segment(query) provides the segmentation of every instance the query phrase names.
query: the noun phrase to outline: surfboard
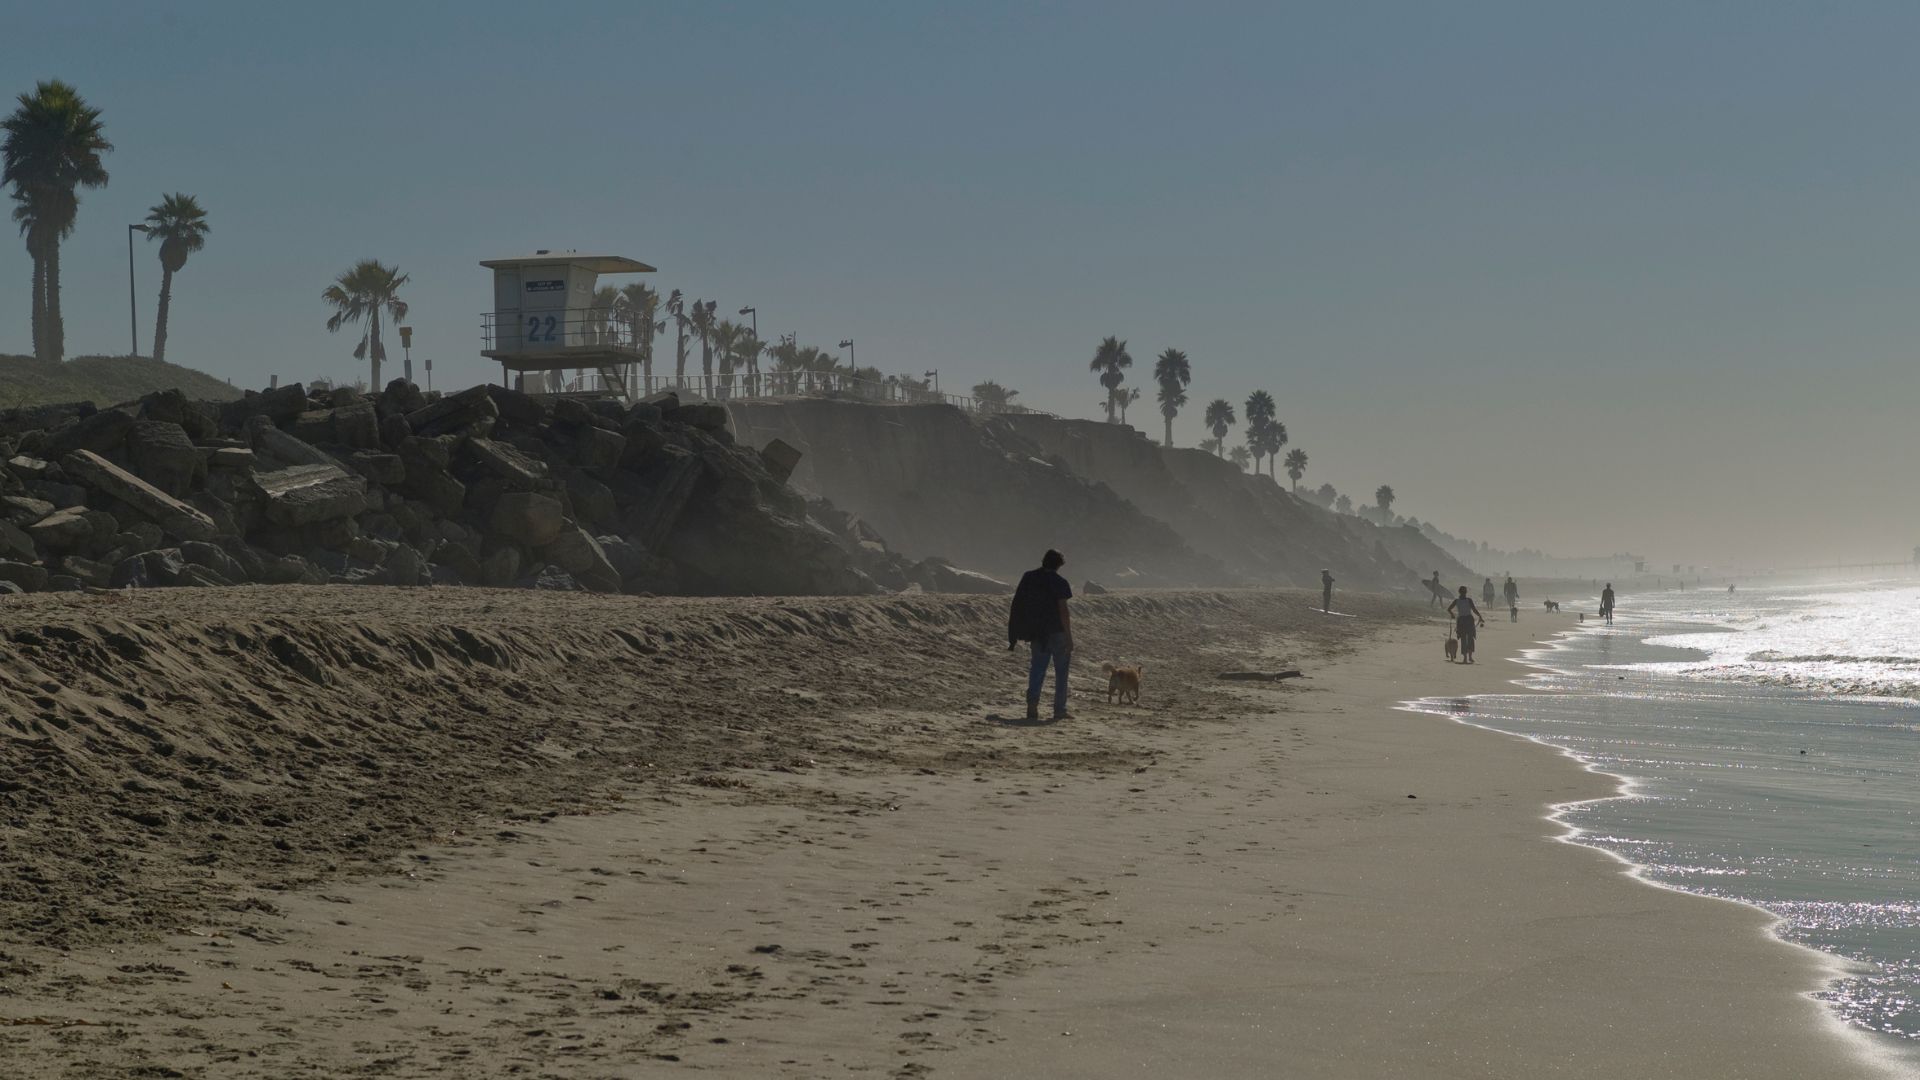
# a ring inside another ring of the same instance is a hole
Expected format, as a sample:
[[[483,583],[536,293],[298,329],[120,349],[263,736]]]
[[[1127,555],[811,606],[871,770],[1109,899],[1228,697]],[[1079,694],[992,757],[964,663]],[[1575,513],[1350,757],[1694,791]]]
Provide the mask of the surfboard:
[[[1337,612],[1325,611],[1319,608],[1313,608],[1310,604],[1306,607],[1315,612],[1334,617],[1345,617],[1349,618],[1356,617],[1354,614]]]

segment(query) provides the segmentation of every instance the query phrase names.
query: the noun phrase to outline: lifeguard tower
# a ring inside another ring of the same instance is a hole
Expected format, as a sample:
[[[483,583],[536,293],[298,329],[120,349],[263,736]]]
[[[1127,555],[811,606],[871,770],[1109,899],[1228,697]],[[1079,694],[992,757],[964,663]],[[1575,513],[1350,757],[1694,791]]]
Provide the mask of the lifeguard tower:
[[[567,393],[628,398],[632,384],[632,368],[644,355],[611,310],[593,304],[599,275],[655,272],[655,267],[626,257],[540,250],[531,256],[481,261],[494,275],[494,310],[483,314],[483,356],[501,362],[503,383],[512,388],[517,373],[521,390],[546,394]],[[596,372],[569,385],[565,371]]]

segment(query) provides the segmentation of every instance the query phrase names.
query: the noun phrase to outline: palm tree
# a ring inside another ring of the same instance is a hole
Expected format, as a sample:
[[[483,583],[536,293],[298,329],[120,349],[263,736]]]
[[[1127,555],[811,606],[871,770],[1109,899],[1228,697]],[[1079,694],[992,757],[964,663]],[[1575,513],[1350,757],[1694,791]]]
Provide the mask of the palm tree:
[[[685,373],[687,358],[688,328],[689,320],[685,312],[685,301],[681,291],[676,289],[671,292],[666,302],[667,309],[676,329],[676,362],[675,385],[681,387],[685,386]]]
[[[1106,410],[1108,423],[1115,422],[1118,388],[1125,380],[1124,371],[1133,364],[1124,340],[1109,336],[1100,343],[1088,369],[1099,374],[1099,381],[1107,392]]]
[[[754,336],[750,328],[743,330],[735,346],[735,354],[739,365],[746,371],[745,392],[750,395],[757,395],[759,391],[759,359],[768,347],[766,342]]]
[[[102,188],[109,180],[100,158],[113,147],[104,137],[100,111],[88,105],[71,85],[55,80],[39,82],[33,92],[19,95],[16,109],[0,122],[0,184],[12,184],[14,194],[31,210],[27,219],[15,215],[30,243],[38,285],[33,294],[36,356],[56,362],[64,358],[64,329],[61,314],[59,253],[60,241],[72,233],[79,206],[78,188]]]
[[[1216,398],[1207,406],[1203,419],[1204,424],[1213,432],[1216,454],[1224,446],[1226,433],[1236,421],[1235,413],[1232,405],[1226,399]]]
[[[1308,456],[1304,450],[1296,448],[1288,453],[1284,461],[1284,466],[1289,475],[1292,482],[1294,491],[1298,492],[1298,482],[1305,471],[1308,463]]]
[[[718,396],[726,398],[734,370],[734,363],[739,342],[747,333],[747,326],[723,319],[714,324],[710,331],[713,349],[719,360],[721,377]]]
[[[583,316],[584,340],[591,343],[607,343],[613,340],[612,328],[615,308],[619,300],[619,290],[611,286],[601,286],[595,291]]]
[[[1260,426],[1261,450],[1268,459],[1268,475],[1273,476],[1279,456],[1279,451],[1288,442],[1288,433],[1284,424],[1276,419],[1269,419]]]
[[[1142,393],[1138,387],[1121,390],[1117,389],[1115,393],[1120,412],[1120,423],[1125,424],[1127,407],[1141,399]]]
[[[650,392],[653,373],[653,339],[656,332],[664,332],[667,324],[658,318],[662,296],[648,285],[635,283],[622,287],[616,307],[616,320],[628,330],[630,343],[641,351],[643,386]]]
[[[1228,456],[1231,461],[1244,472],[1247,468],[1250,455],[1248,449],[1243,446],[1235,446],[1229,451]]]
[[[1191,381],[1191,367],[1187,355],[1181,350],[1168,348],[1155,360],[1154,377],[1159,386],[1158,398],[1165,423],[1165,446],[1170,449],[1173,445],[1171,428],[1174,417],[1187,402],[1186,387]]]
[[[1323,483],[1315,494],[1321,505],[1331,507],[1337,498],[1339,493],[1331,483]]]
[[[712,391],[713,359],[711,337],[712,331],[717,322],[717,301],[703,301],[696,299],[693,304],[693,312],[689,317],[688,321],[700,338],[702,354],[702,367],[706,390],[710,396]]]
[[[777,342],[766,349],[766,356],[773,361],[774,378],[770,379],[776,393],[794,394],[796,387],[796,374],[800,369],[797,356],[797,345],[794,335],[788,334],[780,337]]]
[[[32,264],[32,300],[31,323],[34,356],[41,359],[45,354],[45,262],[42,256],[43,247],[47,242],[46,229],[35,210],[32,202],[23,193],[16,190],[11,195],[15,205],[11,215],[24,239]]]
[[[1018,396],[1018,391],[1009,389],[994,381],[989,380],[975,385],[971,388],[972,396],[982,412],[999,412],[1008,410],[1012,404],[1012,398]]]
[[[1376,489],[1375,498],[1384,524],[1391,523],[1392,519],[1390,507],[1397,497],[1391,485],[1382,485]]]
[[[1246,399],[1244,415],[1247,423],[1246,442],[1253,455],[1255,473],[1259,473],[1259,459],[1267,453],[1268,437],[1264,429],[1273,420],[1277,408],[1271,394],[1264,390],[1256,390]]]
[[[1353,505],[1350,496],[1343,493],[1338,495],[1334,503],[1334,508],[1336,512],[1345,515],[1350,515],[1353,511]]]
[[[410,307],[398,297],[398,289],[409,282],[409,276],[399,272],[397,268],[369,259],[358,263],[337,278],[323,293],[323,301],[334,309],[326,324],[328,332],[337,332],[344,324],[364,322],[366,328],[353,354],[355,359],[369,359],[371,375],[368,386],[376,390],[382,389],[381,368],[385,353],[380,334],[382,312],[396,323],[406,318]]]
[[[163,270],[152,348],[153,359],[164,360],[170,310],[172,276],[183,268],[190,253],[201,250],[210,227],[206,221],[206,212],[191,195],[176,193],[163,197],[162,203],[151,208],[146,218],[148,240],[160,242],[159,257]]]

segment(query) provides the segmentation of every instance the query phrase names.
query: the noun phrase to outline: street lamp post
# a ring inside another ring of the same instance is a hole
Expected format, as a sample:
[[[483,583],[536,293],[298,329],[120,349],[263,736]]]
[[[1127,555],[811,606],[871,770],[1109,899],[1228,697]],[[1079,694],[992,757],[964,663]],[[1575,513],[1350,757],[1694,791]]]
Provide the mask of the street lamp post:
[[[757,348],[765,344],[759,340],[757,329],[757,308],[753,306],[743,306],[738,313],[742,315],[750,316],[752,323],[752,337]],[[759,392],[759,355],[757,352],[749,365],[751,370],[749,393],[757,396]]]
[[[399,326],[398,331],[403,346],[404,368],[405,381],[410,385],[414,385],[413,372],[410,356],[410,350],[413,328],[409,326]]]
[[[133,236],[134,232],[151,233],[150,227],[142,224],[130,224],[128,228],[129,274],[129,294],[130,336],[131,342],[130,357],[138,357],[137,309],[135,282]]]
[[[857,361],[855,356],[853,339],[849,338],[839,342],[839,347],[847,349],[849,354],[849,362],[848,366],[851,371],[857,368]]]

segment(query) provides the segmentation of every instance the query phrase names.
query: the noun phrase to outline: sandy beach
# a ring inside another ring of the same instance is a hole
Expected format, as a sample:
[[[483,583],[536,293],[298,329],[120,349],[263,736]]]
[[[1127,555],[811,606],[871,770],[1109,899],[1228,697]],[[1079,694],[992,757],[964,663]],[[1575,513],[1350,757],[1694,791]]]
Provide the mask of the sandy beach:
[[[827,1076],[1786,1077],[1873,1075],[1856,1039],[1835,1030],[1808,996],[1828,969],[1820,956],[1772,941],[1763,912],[1645,886],[1602,853],[1556,841],[1548,804],[1609,794],[1614,784],[1535,744],[1395,708],[1403,699],[1496,692],[1523,671],[1503,659],[1572,621],[1572,615],[1489,623],[1475,667],[1443,663],[1440,626],[1423,604],[1354,596],[1327,618],[1294,592],[1119,594],[1080,602],[1075,720],[1031,727],[1018,717],[1023,654],[1004,652],[999,599],[665,600],[452,590],[285,588],[26,598],[8,607],[0,789],[0,1074],[25,1077]],[[1146,662],[1147,688],[1139,707],[1107,706],[1092,667],[1104,659]],[[1217,671],[1300,667],[1310,678],[1266,685],[1221,683]]]

